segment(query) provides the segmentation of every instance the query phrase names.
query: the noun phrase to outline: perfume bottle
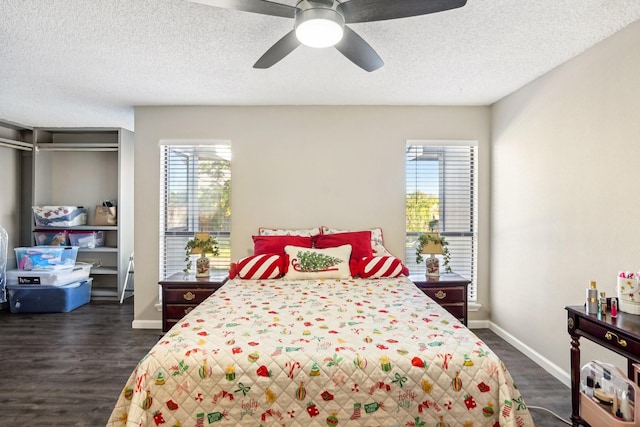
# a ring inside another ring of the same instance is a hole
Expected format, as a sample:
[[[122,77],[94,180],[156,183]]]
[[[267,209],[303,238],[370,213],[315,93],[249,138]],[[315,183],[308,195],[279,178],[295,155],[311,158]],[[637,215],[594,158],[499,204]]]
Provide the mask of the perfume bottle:
[[[592,314],[594,315],[598,313],[598,306],[599,306],[597,298],[598,295],[595,281],[591,281],[589,287],[586,292],[586,313],[591,315]]]
[[[617,306],[617,298],[613,297],[611,299],[611,316],[612,318],[616,318],[617,316],[618,307]]]
[[[599,315],[606,316],[607,310],[606,296],[605,292],[600,292],[598,312]]]

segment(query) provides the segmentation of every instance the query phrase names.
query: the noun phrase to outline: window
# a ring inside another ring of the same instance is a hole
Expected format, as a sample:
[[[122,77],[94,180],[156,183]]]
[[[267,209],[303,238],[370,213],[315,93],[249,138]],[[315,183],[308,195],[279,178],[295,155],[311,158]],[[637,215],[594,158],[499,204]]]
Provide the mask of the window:
[[[459,142],[439,141],[409,141],[406,149],[406,264],[413,273],[425,271],[424,263],[417,264],[415,255],[417,236],[421,233],[431,230],[436,231],[447,240],[450,254],[450,266],[453,271],[471,280],[469,288],[469,301],[476,301],[478,205],[477,200],[477,144],[466,141]]]
[[[230,225],[231,213],[230,200],[231,178],[231,145],[227,142],[214,142],[198,145],[188,145],[176,142],[169,145],[161,145],[160,228],[160,277],[166,277],[185,269],[185,246],[188,240],[192,239],[196,232],[209,232],[219,243],[220,252],[218,256],[211,259],[211,270],[228,271],[230,260]]]

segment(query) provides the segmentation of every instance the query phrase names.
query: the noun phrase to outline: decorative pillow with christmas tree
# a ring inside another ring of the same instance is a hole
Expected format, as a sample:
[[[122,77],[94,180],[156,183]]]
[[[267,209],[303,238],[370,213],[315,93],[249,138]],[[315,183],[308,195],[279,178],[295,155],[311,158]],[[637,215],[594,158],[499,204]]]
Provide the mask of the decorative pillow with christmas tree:
[[[285,246],[285,252],[288,258],[286,262],[284,279],[348,279],[352,278],[350,266],[350,257],[352,249],[351,245],[343,245],[336,247],[321,249],[309,248],[293,246]]]

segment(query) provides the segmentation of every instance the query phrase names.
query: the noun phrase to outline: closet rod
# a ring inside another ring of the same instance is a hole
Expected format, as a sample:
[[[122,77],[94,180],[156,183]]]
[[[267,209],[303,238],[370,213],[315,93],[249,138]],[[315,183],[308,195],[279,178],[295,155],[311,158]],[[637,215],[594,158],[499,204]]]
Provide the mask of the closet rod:
[[[118,147],[117,144],[109,143],[94,143],[88,144],[66,143],[45,143],[36,145],[36,151],[102,151],[118,151]]]
[[[116,152],[119,150],[116,148],[107,148],[109,147],[101,148],[92,148],[82,147],[74,148],[66,147],[50,148],[46,148],[36,147],[36,151],[62,151],[73,152],[71,151],[80,152]]]
[[[31,151],[33,150],[33,146],[31,143],[27,143],[4,138],[0,138],[0,146],[2,146],[16,149],[26,151]]]

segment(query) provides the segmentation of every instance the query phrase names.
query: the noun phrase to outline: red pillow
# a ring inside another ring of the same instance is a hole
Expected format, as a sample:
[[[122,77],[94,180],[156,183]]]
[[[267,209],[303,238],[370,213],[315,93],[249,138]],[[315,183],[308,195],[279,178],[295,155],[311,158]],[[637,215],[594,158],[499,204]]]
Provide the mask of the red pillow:
[[[409,276],[409,269],[403,264],[401,260],[392,256],[371,256],[361,260],[360,264],[359,273],[360,277],[365,278],[397,277],[401,275]]]
[[[284,247],[288,245],[308,248],[312,248],[312,238],[308,236],[252,236],[254,243],[254,255],[272,254],[285,255]]]
[[[349,243],[352,246],[351,259],[359,262],[362,258],[372,256],[373,252],[371,244],[371,231],[356,231],[354,232],[349,232],[330,234],[324,234],[315,237],[315,248],[323,249],[328,248],[341,246]]]
[[[253,279],[262,280],[280,278],[284,273],[283,257],[277,254],[263,254],[261,255],[245,257],[236,263],[232,263],[230,270],[230,278],[234,278],[236,275],[242,279]]]

